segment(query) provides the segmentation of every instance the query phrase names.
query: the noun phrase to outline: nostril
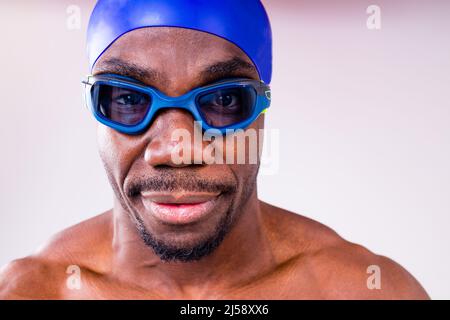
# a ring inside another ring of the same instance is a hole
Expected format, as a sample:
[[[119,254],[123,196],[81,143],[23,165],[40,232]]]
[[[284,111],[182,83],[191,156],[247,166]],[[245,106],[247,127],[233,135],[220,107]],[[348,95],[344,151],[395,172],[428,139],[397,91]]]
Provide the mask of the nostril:
[[[178,155],[180,151],[179,144],[177,141],[172,141],[165,135],[163,136],[159,136],[149,142],[145,151],[144,156],[144,160],[150,165],[154,167],[165,166],[178,167],[187,165],[190,163],[176,161]]]
[[[203,158],[202,128],[197,126],[193,117],[188,110],[177,109],[164,109],[159,112],[152,125],[147,132],[148,136],[148,143],[144,155],[145,162],[154,167],[164,165],[174,167],[181,167],[193,164],[203,164]],[[198,139],[200,142],[195,143]]]

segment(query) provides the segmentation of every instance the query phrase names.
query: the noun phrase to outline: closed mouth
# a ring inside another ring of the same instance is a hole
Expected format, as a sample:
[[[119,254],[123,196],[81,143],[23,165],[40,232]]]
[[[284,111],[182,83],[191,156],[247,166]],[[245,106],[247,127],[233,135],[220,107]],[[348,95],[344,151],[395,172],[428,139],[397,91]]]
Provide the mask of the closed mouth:
[[[186,224],[201,221],[210,213],[214,207],[216,202],[220,195],[220,193],[180,191],[178,192],[165,192],[143,191],[141,194],[142,201],[147,210],[157,219],[167,224]]]

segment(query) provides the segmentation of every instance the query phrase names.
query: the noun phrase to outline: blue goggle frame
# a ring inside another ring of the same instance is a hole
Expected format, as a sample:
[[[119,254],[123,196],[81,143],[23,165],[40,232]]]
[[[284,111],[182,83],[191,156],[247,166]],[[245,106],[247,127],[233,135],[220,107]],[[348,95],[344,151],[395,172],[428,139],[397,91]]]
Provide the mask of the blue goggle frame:
[[[163,109],[173,108],[186,110],[190,112],[195,120],[200,122],[204,131],[213,130],[219,130],[221,134],[225,134],[232,130],[245,129],[263,113],[269,108],[271,100],[271,91],[270,86],[261,81],[250,79],[228,79],[209,85],[194,89],[179,97],[171,97],[152,87],[147,86],[132,78],[114,74],[103,74],[94,76],[90,75],[83,82],[85,85],[85,93],[87,105],[96,119],[101,123],[124,134],[135,135],[143,133],[149,127],[157,112]],[[197,106],[197,98],[201,95],[216,90],[240,87],[250,87],[256,91],[256,102],[249,117],[243,121],[224,127],[215,127],[208,125]],[[112,86],[140,92],[146,94],[151,97],[151,103],[148,111],[142,121],[135,125],[129,125],[121,124],[107,118],[98,112],[92,100],[92,96],[91,89],[95,84]]]

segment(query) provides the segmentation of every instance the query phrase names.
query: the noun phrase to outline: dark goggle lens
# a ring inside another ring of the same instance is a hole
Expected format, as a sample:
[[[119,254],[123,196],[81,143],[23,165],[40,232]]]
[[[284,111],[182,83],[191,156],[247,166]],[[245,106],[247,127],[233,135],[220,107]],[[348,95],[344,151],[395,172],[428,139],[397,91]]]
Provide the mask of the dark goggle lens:
[[[103,84],[94,84],[91,92],[93,104],[96,112],[103,117],[118,124],[132,126],[141,123],[144,119],[150,108],[151,101],[151,97],[147,94],[130,89]]]
[[[256,90],[250,86],[239,86],[237,87],[233,87],[215,90],[201,95],[197,99],[197,106],[205,122],[212,127],[219,128],[233,125],[244,121],[250,118],[253,114],[255,108],[257,96]]]

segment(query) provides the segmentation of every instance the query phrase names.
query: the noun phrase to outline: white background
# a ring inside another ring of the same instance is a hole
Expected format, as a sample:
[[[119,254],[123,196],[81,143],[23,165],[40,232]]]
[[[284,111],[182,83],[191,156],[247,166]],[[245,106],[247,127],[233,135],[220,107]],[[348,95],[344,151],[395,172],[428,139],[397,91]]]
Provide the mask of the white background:
[[[280,169],[277,175],[259,177],[260,199],[313,218],[331,227],[348,240],[362,244],[374,252],[393,258],[407,269],[421,282],[432,298],[450,298],[450,217],[450,98],[450,2],[446,1],[291,1],[269,0],[265,3],[273,24],[274,54],[273,104],[267,115],[267,127],[280,130]],[[96,124],[83,105],[81,79],[88,72],[84,36],[93,1],[4,1],[0,3],[1,122],[0,129],[0,265],[30,253],[52,234],[66,227],[109,209],[112,203],[112,194],[97,153]],[[377,3],[382,9],[382,29],[377,31],[366,29],[366,7]],[[70,4],[79,5],[81,12],[81,29],[68,30],[66,9]]]

